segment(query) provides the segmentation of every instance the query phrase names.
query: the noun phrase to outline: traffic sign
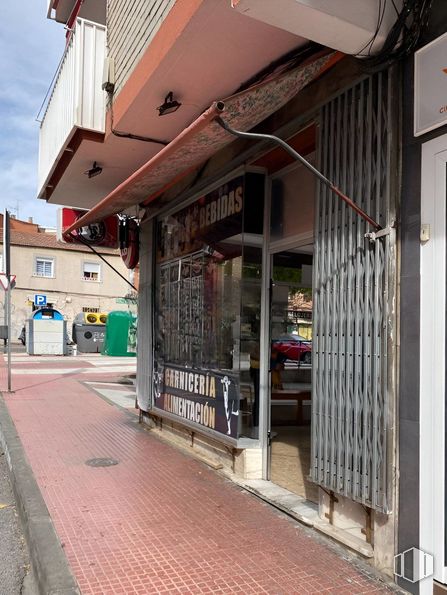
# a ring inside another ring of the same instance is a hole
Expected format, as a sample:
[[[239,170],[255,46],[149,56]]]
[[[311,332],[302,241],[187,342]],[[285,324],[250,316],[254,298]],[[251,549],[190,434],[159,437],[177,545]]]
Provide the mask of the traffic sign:
[[[15,286],[16,275],[10,275],[9,282],[8,284],[8,280],[7,275],[3,273],[0,273],[0,283],[4,290],[13,289]]]
[[[43,307],[47,305],[47,296],[42,294],[35,294],[34,297],[34,305],[36,306]]]

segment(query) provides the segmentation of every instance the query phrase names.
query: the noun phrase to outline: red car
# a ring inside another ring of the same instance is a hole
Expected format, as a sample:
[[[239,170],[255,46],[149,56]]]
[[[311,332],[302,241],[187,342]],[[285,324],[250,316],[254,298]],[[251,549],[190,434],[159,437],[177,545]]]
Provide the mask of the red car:
[[[285,356],[287,360],[298,361],[305,364],[311,364],[312,358],[312,341],[309,340],[299,335],[287,334],[288,335],[283,335],[272,341],[272,347]]]

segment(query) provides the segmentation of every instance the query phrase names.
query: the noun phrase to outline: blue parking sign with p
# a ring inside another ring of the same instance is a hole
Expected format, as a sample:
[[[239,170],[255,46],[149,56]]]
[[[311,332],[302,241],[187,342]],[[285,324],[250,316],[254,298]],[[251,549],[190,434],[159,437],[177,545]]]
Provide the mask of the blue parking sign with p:
[[[34,302],[35,306],[46,306],[47,302],[47,296],[42,294],[35,294],[34,298]]]

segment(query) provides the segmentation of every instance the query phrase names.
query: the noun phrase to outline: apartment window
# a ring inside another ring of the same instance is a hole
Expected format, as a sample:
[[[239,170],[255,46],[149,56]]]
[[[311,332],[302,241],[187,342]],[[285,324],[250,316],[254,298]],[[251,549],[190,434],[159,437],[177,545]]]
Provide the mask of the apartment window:
[[[48,258],[36,257],[35,260],[34,276],[52,278],[54,277],[54,258]]]
[[[82,275],[84,280],[89,281],[93,281],[98,282],[102,279],[100,279],[101,268],[99,263],[87,262],[83,262],[83,268]]]

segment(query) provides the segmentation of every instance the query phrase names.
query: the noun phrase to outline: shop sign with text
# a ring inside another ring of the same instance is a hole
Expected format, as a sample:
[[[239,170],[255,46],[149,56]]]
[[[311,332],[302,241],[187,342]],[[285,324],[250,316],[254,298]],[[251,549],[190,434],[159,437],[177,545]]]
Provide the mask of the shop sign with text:
[[[186,255],[201,250],[207,245],[216,243],[226,238],[242,233],[242,214],[244,203],[244,194],[245,176],[238,176],[211,192],[203,196],[188,206],[173,214],[159,220],[157,256],[157,261],[161,262]]]
[[[237,438],[238,434],[239,400],[239,382],[236,375],[214,370],[187,368],[175,365],[166,364],[165,366],[159,366],[154,375],[154,403],[155,407],[175,415],[182,419],[233,438]]]

